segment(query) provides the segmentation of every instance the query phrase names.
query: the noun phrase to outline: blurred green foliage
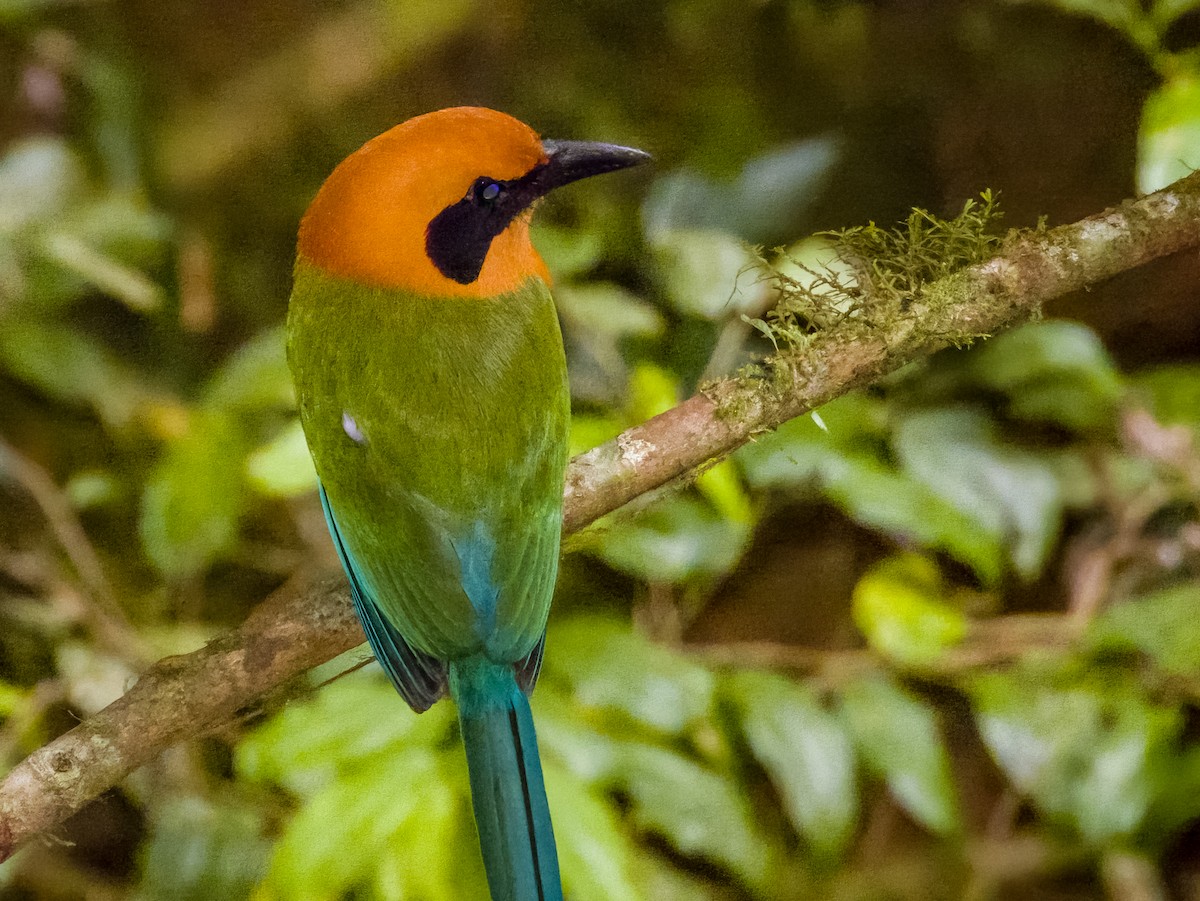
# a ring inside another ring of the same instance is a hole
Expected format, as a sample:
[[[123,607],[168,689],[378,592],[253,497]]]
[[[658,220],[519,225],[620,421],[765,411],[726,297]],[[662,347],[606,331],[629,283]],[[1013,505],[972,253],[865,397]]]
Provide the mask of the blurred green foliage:
[[[1200,3],[1183,0],[978,0],[926,15],[846,0],[565,4],[542,0],[495,9],[476,3],[241,4],[204,15],[185,4],[0,2],[0,240],[0,751],[10,763],[114,697],[154,655],[186,651],[236,621],[282,580],[333,566],[284,361],[281,328],[296,221],[319,181],[351,148],[401,117],[461,101],[502,106],[550,134],[618,140],[651,148],[662,161],[650,183],[585,184],[543,211],[534,236],[554,272],[574,391],[573,449],[578,453],[667,408],[714,379],[869,304],[867,273],[902,305],[931,280],[998,247],[998,196],[1012,225],[1033,226],[1072,184],[1022,180],[1042,167],[1022,131],[1019,169],[975,165],[1018,126],[1052,130],[1034,96],[1099,60],[1145,86],[1129,115],[1128,160],[1107,143],[1083,155],[1088,213],[1132,189],[1153,190],[1200,164]],[[571,538],[535,708],[567,892],[572,899],[1121,898],[1105,862],[1132,853],[1174,886],[1199,866],[1200,756],[1194,725],[1200,699],[1200,362],[1194,349],[1119,366],[1135,331],[1107,331],[1097,322],[1050,318],[922,362],[758,439],[694,480]],[[2,899],[449,899],[485,897],[456,723],[449,704],[412,717],[373,665],[324,685],[364,655],[334,661],[225,729],[167,754],[63,831],[75,847],[31,847],[0,868]],[[975,118],[973,67],[987,84],[1017,83],[1023,103],[992,132]],[[1186,289],[1122,282],[1119,303],[1134,309]],[[1082,114],[1071,122],[1082,146],[1099,141]],[[1186,303],[1176,302],[1166,328],[1186,332]],[[956,220],[909,210],[965,210]],[[1039,853],[1013,864],[1026,839]]]

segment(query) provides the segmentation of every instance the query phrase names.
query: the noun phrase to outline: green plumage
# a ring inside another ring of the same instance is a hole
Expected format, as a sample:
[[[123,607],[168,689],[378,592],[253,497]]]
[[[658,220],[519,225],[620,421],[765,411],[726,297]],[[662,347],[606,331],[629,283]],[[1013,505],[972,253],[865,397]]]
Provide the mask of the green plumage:
[[[525,694],[536,678],[557,568],[569,411],[565,361],[554,305],[545,282],[531,277],[518,291],[488,299],[429,298],[394,289],[373,288],[330,275],[299,259],[288,313],[288,350],[304,429],[322,486],[321,496],[332,537],[350,581],[354,604],[376,656],[402,695],[420,712],[449,690],[458,704],[481,848],[494,901],[563,901],[557,858],[530,707]]]
[[[399,290],[369,287],[328,275],[300,259],[288,316],[289,351],[306,438],[342,539],[364,585],[388,621],[417,650],[446,662],[481,653],[494,662],[513,663],[530,653],[543,633],[556,575],[570,404],[561,336],[549,289],[533,277],[518,291],[491,299],[419,297]]]

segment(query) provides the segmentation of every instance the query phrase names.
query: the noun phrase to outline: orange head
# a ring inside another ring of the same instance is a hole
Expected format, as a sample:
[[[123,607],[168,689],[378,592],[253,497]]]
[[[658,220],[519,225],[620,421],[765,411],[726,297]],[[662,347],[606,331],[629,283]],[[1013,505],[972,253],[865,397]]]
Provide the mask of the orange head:
[[[428,295],[488,297],[513,290],[532,275],[549,281],[545,266],[529,240],[529,211],[536,200],[555,187],[591,175],[631,166],[650,158],[644,152],[608,144],[541,140],[531,128],[508,115],[487,109],[460,107],[417,116],[374,138],[338,165],[319,191],[300,224],[299,257],[328,272],[371,285],[401,288]]]

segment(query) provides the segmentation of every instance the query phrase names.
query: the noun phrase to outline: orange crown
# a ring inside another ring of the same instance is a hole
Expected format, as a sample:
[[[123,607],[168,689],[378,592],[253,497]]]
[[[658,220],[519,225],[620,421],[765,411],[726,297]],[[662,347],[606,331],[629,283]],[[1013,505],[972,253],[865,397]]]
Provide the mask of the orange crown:
[[[299,256],[330,273],[375,286],[401,288],[433,296],[489,297],[516,289],[531,275],[550,281],[548,270],[529,240],[529,212],[519,215],[493,241],[477,278],[466,285],[446,277],[432,262],[426,250],[426,229],[443,209],[461,200],[480,176],[503,180],[520,178],[548,159],[540,138],[530,127],[505,114],[484,108],[458,107],[417,116],[372,139],[338,165],[320,189],[300,224]]]

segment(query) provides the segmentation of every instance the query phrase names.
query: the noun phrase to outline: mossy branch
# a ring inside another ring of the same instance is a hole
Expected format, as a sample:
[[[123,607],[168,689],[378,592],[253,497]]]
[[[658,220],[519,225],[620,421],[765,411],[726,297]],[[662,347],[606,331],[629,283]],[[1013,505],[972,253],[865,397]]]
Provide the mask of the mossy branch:
[[[574,531],[643,494],[740,447],[744,443],[851,390],[876,381],[908,363],[950,346],[961,346],[1040,315],[1043,304],[1165,255],[1200,245],[1200,171],[1160,191],[1066,226],[1010,234],[990,259],[946,274],[910,295],[898,292],[896,308],[882,315],[844,316],[839,323],[799,336],[761,368],[707,385],[698,395],[573,460],[567,479],[566,531]]]
[[[997,245],[981,229],[945,228],[923,214],[909,224],[920,239],[897,271],[895,257],[862,255],[849,261],[855,275],[849,295],[830,308],[837,315],[813,316],[800,305],[789,319],[785,309],[771,321],[780,353],[763,365],[709,385],[693,398],[571,461],[566,487],[565,532],[574,532],[631,501],[730,452],[760,434],[935,351],[992,334],[1037,315],[1046,302],[1167,254],[1200,246],[1200,173],[1195,173],[1163,190],[1064,227],[1013,234]],[[20,762],[0,784],[0,860],[33,835],[49,830],[173,743],[214,729],[284,682],[362,642],[342,579],[304,586],[288,585],[265,603],[237,630],[190,654],[163,660],[150,668],[123,697]],[[861,241],[888,243],[887,233],[871,228],[840,234],[844,245],[863,247]],[[959,247],[947,256],[916,252],[936,240],[939,229]],[[951,271],[937,270],[961,251],[970,259],[994,250],[991,259]]]

